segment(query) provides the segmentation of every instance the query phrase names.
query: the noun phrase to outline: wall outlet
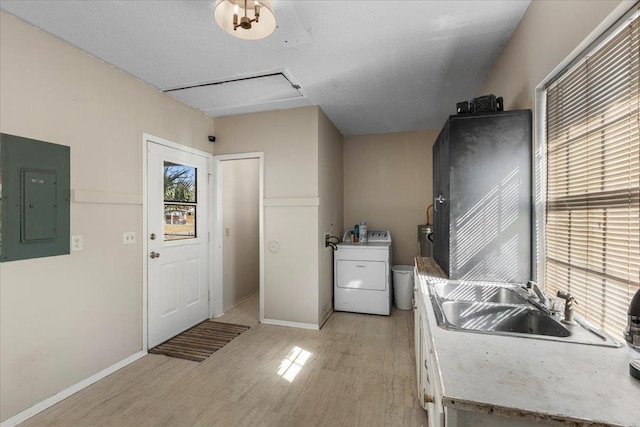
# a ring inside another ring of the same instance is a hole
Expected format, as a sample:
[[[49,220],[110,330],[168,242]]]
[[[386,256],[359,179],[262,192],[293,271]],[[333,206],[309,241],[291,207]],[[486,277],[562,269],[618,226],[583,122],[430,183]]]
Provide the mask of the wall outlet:
[[[328,243],[329,243],[330,232],[324,232],[324,247],[330,249],[331,249]]]
[[[81,235],[73,235],[75,236],[71,236],[71,251],[82,251],[83,249],[83,236]]]
[[[136,233],[134,232],[124,232],[123,243],[126,245],[135,244],[136,242]]]

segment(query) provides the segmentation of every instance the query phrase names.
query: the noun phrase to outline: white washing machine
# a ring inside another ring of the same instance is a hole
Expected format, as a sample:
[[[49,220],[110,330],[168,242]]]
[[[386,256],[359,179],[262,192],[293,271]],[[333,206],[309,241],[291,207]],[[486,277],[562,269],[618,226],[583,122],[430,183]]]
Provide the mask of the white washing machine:
[[[392,242],[390,231],[367,231],[367,244],[345,242],[349,237],[349,231],[345,232],[343,243],[339,243],[334,254],[334,310],[372,314],[386,315],[390,314],[392,298],[391,281],[391,266]]]

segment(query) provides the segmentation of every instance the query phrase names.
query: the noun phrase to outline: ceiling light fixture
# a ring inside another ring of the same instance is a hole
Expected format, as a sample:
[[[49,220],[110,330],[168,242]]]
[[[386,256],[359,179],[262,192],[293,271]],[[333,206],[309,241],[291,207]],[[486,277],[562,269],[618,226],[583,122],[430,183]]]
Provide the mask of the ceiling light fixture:
[[[265,0],[218,0],[214,9],[214,16],[217,23],[223,30],[237,38],[252,40],[262,39],[270,35],[276,29],[276,22],[270,2]]]

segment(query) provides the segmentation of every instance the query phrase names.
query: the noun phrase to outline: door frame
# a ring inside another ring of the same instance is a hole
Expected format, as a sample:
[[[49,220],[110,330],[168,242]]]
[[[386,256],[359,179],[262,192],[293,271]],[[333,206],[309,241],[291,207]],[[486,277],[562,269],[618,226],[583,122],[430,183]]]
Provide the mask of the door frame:
[[[212,317],[219,317],[224,314],[223,301],[223,233],[222,202],[222,188],[221,163],[225,161],[248,159],[259,159],[259,192],[258,196],[259,210],[259,322],[264,322],[264,152],[248,152],[243,153],[220,155],[212,155],[210,162],[210,172],[212,176],[212,184],[209,189],[214,191],[210,198],[214,202],[213,212],[212,227],[213,235],[211,240],[212,248],[212,262],[210,266],[210,276],[213,280],[210,305]]]
[[[197,155],[206,157],[208,166],[208,177],[212,176],[211,163],[212,154],[207,152],[184,145],[149,134],[143,132],[142,137],[142,207],[143,213],[141,242],[142,240],[142,259],[143,263],[142,280],[142,351],[148,351],[148,255],[148,243],[147,239],[148,233],[148,169],[147,165],[148,159],[148,151],[149,142]],[[207,232],[209,236],[207,248],[208,250],[207,261],[209,265],[208,290],[210,295],[213,297],[211,272],[212,268],[211,254],[213,253],[213,240],[211,237],[211,228],[214,206],[214,201],[212,197],[212,182],[209,178],[208,187],[208,191],[209,199],[207,208],[208,210],[208,227]],[[213,298],[209,298],[209,318],[212,317],[211,307]]]

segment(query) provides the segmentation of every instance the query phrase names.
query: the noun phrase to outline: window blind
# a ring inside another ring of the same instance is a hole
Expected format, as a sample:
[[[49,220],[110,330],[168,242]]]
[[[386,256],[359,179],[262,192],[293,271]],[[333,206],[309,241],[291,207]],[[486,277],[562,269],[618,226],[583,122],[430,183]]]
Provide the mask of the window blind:
[[[575,308],[578,314],[595,325],[619,337],[627,323],[627,311],[631,299],[640,285],[640,137],[639,133],[640,39],[639,21],[637,12],[617,33],[550,85],[546,90],[547,176],[545,230],[545,285],[549,294],[554,295],[559,290],[569,291],[576,297],[578,304]]]

